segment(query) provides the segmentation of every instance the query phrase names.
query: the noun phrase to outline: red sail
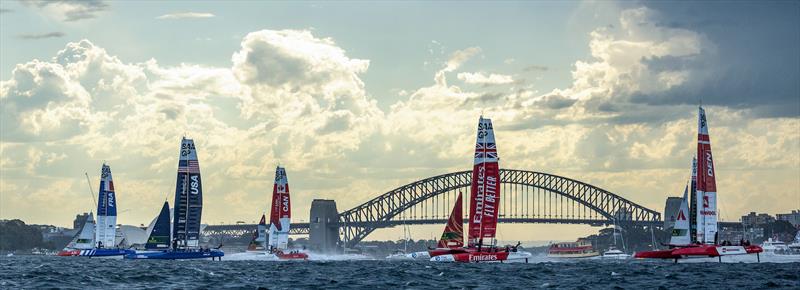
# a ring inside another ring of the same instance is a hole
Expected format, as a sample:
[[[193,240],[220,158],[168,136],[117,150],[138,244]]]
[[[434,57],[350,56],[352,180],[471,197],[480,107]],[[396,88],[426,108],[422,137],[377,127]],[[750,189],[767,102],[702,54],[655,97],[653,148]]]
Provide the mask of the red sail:
[[[437,248],[454,248],[463,247],[463,212],[462,195],[460,192],[453,208],[447,224],[439,241],[438,240]]]
[[[289,190],[285,169],[281,167],[276,168],[275,180],[273,188],[272,205],[270,219],[270,224],[274,224],[278,231],[283,231],[282,220],[283,219],[285,224],[291,217],[291,210]]]
[[[472,179],[469,219],[469,245],[472,246],[483,243],[483,238],[494,238],[496,233],[496,229],[500,198],[499,185],[500,180],[499,173],[498,156],[492,124],[490,119],[485,119],[481,116],[479,121]]]
[[[715,171],[711,149],[709,132],[704,109],[699,107],[698,130],[697,163],[697,205],[700,210],[698,218],[702,223],[698,225],[697,240],[704,243],[715,243],[715,237],[717,233],[717,207],[716,202],[717,196],[716,192]]]

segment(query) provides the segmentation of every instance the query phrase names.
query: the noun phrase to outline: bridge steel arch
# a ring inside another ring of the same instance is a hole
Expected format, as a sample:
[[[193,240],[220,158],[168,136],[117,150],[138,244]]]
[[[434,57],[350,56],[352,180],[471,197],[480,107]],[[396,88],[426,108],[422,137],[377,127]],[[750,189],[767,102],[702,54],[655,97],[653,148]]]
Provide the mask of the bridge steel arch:
[[[383,194],[349,210],[339,213],[339,224],[345,247],[351,248],[375,230],[379,228],[395,226],[396,222],[392,221],[394,217],[422,202],[441,194],[457,189],[471,187],[471,170],[438,175],[404,185]],[[545,173],[511,169],[500,169],[500,183],[534,187],[553,192],[585,206],[605,218],[605,224],[611,224],[616,220],[622,222],[630,222],[642,224],[655,225],[660,221],[662,215],[658,212],[644,207],[620,196],[598,187],[572,179]],[[558,222],[597,224],[596,220],[580,220],[572,221],[562,220]],[[501,218],[500,222],[520,222],[505,219]]]

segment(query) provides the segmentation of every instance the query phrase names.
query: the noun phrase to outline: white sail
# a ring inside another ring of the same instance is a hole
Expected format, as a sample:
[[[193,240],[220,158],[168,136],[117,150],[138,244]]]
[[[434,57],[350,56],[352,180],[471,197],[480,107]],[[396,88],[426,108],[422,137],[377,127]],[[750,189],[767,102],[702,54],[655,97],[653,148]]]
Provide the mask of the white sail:
[[[116,235],[117,203],[115,195],[114,185],[109,165],[102,164],[97,213],[97,220],[94,240],[97,247],[111,248],[116,246]]]
[[[94,248],[95,226],[93,215],[90,213],[80,231],[66,247],[65,250],[79,250],[90,249]]]
[[[670,245],[687,245],[691,243],[690,230],[689,216],[688,201],[688,185],[684,192],[678,212],[675,216],[675,222],[672,231],[670,241]]]

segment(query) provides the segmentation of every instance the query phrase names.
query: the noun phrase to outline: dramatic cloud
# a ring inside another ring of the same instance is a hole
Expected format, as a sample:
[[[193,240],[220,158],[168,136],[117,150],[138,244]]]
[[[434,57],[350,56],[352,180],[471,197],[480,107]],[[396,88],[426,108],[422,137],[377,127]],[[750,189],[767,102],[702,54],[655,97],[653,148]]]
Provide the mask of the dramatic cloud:
[[[30,6],[34,6],[42,10],[46,13],[58,16],[62,20],[68,22],[83,20],[97,17],[97,14],[108,9],[109,5],[104,0],[52,0],[46,1],[26,0],[22,0],[23,3]]]
[[[34,40],[50,38],[59,38],[64,36],[65,34],[61,32],[49,32],[51,33],[33,34],[22,34],[18,35],[18,38],[23,39]]]
[[[655,209],[662,208],[665,195],[678,195],[688,177],[695,138],[697,106],[674,93],[700,83],[694,80],[713,80],[720,43],[686,25],[666,25],[666,16],[653,9],[638,7],[621,11],[616,24],[594,30],[589,36],[589,58],[575,62],[566,86],[539,93],[534,85],[513,80],[513,72],[480,73],[459,71],[470,59],[483,56],[481,47],[453,51],[431,74],[428,85],[398,88],[400,100],[380,110],[362,80],[373,62],[349,51],[335,41],[308,30],[260,30],[245,35],[231,57],[231,64],[214,67],[188,63],[170,66],[153,59],[140,63],[128,63],[88,40],[69,43],[52,58],[17,64],[7,80],[0,81],[0,174],[2,216],[27,217],[39,208],[51,209],[50,215],[62,220],[87,207],[83,171],[96,172],[103,159],[111,164],[121,205],[132,210],[120,216],[120,222],[137,224],[152,219],[165,195],[173,193],[178,141],[183,134],[196,140],[207,194],[203,222],[215,223],[254,219],[266,206],[275,165],[286,165],[295,196],[294,211],[306,213],[313,198],[336,198],[342,211],[397,186],[432,175],[470,168],[478,115],[493,118],[502,166],[555,173],[600,186]],[[800,186],[800,118],[782,115],[763,115],[738,103],[713,102],[707,108],[719,176],[718,185],[727,219],[747,210],[774,209],[760,199],[795,200]],[[447,84],[448,77],[463,81]],[[462,84],[503,84],[496,86]]]
[[[211,18],[215,17],[215,15],[211,13],[193,12],[181,12],[177,13],[172,13],[166,14],[156,17],[156,19],[183,19],[204,18]]]

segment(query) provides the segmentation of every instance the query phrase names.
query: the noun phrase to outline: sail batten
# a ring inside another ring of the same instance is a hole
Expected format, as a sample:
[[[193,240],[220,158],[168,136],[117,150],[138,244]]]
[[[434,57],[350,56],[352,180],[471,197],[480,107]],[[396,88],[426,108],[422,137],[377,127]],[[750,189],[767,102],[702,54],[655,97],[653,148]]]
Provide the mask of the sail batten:
[[[711,149],[710,139],[705,112],[703,108],[699,106],[698,129],[697,158],[697,196],[696,205],[698,209],[697,241],[708,244],[715,244],[717,231],[717,213],[715,171]]]
[[[184,137],[182,141],[177,175],[173,222],[172,237],[176,241],[178,245],[187,248],[195,248],[199,246],[199,238],[200,224],[202,212],[202,185],[198,158],[193,140]]]
[[[470,246],[479,245],[483,244],[483,238],[493,239],[496,234],[497,219],[499,211],[499,204],[500,196],[499,185],[500,181],[499,174],[499,161],[491,119],[486,119],[481,116],[479,120],[475,151],[471,190],[470,203],[468,239]]]

